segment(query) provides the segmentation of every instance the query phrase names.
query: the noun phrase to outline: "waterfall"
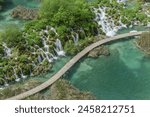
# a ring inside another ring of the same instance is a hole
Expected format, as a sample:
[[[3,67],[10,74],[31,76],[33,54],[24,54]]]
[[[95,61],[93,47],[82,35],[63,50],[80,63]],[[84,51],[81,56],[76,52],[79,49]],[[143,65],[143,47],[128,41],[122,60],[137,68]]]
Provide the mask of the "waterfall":
[[[41,57],[41,55],[38,55],[38,61],[40,64],[43,60]]]
[[[118,3],[123,2],[124,3],[128,0],[117,0]]]
[[[79,34],[77,33],[74,34],[76,35],[72,34],[72,36],[73,40],[76,46],[78,44],[79,36]]]
[[[4,85],[6,87],[8,87],[9,85],[6,81]]]
[[[58,39],[56,39],[55,46],[56,44],[56,49],[55,50],[59,57],[60,56],[65,56],[65,52],[63,51],[61,41]]]
[[[26,79],[28,77],[24,75],[22,69],[19,67],[21,74],[21,78]]]
[[[5,57],[6,56],[11,56],[11,49],[7,47],[6,43],[2,43],[4,44],[2,45],[4,48]]]
[[[42,40],[44,47],[45,51],[48,52],[49,52],[49,45],[47,45],[47,43],[45,39],[47,37],[43,37]]]
[[[44,52],[46,56],[46,58],[50,64],[51,63],[53,62],[53,58],[51,57],[49,52]]]
[[[40,64],[43,60],[47,59],[49,63],[53,62],[53,58],[51,57],[51,53],[50,53],[47,51],[45,51],[41,48],[37,49],[39,50],[41,54],[39,55],[38,56],[38,60]],[[45,56],[44,57],[44,55],[45,55]]]
[[[59,58],[50,53],[50,56],[55,60],[57,60]]]
[[[58,33],[57,33],[55,28],[51,26],[46,26],[46,30],[48,30],[53,31],[58,37]]]
[[[150,27],[150,21],[147,25],[147,27]]]
[[[93,11],[96,15],[95,21],[99,24],[97,25],[100,25],[102,30],[106,35],[106,36],[110,36],[111,37],[115,35],[117,31],[123,27],[126,27],[126,25],[125,25],[121,22],[121,18],[119,21],[119,25],[117,26],[115,25],[114,20],[110,17],[108,15],[108,18],[106,13],[105,13],[108,8],[109,7],[100,7],[98,8],[93,8]]]
[[[14,71],[15,81],[18,82],[20,81],[20,79],[17,75],[15,68],[13,68]]]
[[[64,53],[63,48],[60,40],[58,39],[55,40],[57,41],[53,44],[55,44],[55,48],[51,50],[50,51],[51,47],[50,49],[51,44],[49,43],[53,42],[49,40],[49,32],[52,31],[56,34],[57,37],[58,35],[55,29],[56,28],[50,27],[52,26],[47,26],[46,29],[42,29],[41,31],[37,32],[35,31],[37,30],[33,30],[33,33],[35,33],[41,38],[39,38],[42,42],[42,47],[39,47],[41,46],[35,44],[34,46],[30,47],[30,50],[32,55],[37,57],[35,61],[33,60],[31,63],[33,67],[33,68],[40,64],[45,60],[46,60],[50,63],[54,62],[53,61],[58,59],[57,55],[60,56],[65,56],[65,51]],[[11,75],[15,76],[15,81],[18,82],[22,79],[26,79],[28,77],[25,73],[24,75],[24,70],[20,67],[13,67],[13,74]],[[6,43],[3,43],[4,50],[5,56],[11,56],[12,53],[10,48],[7,47]],[[21,35],[25,38],[29,38],[30,35],[28,33],[24,33]],[[78,34],[76,34],[74,36],[77,43],[78,39]],[[30,74],[28,75],[33,76],[32,71],[33,71],[30,67],[30,70],[29,68]],[[5,83],[4,86],[8,86],[7,79],[5,79]],[[19,73],[18,75],[18,71],[19,69]],[[16,59],[17,61],[17,56]],[[56,52],[56,56],[55,54]]]

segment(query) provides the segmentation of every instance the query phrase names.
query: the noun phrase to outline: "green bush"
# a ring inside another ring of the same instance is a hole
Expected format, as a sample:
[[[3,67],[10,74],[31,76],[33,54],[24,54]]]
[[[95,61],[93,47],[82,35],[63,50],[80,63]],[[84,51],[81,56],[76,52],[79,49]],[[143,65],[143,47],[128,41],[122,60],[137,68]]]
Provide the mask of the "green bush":
[[[10,26],[6,26],[6,28],[5,28],[3,33],[1,37],[3,42],[4,42],[8,45],[6,46],[13,47],[17,46],[20,42],[24,42],[25,41],[22,37],[22,34],[19,28],[20,27],[18,27],[15,25],[8,25]]]

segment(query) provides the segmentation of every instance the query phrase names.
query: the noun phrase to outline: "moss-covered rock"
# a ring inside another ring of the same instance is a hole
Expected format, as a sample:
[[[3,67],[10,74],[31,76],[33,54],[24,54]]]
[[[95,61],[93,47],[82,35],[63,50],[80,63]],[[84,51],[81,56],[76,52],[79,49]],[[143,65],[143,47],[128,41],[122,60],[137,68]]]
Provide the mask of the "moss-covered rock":
[[[36,9],[27,8],[23,6],[19,6],[21,5],[18,6],[12,10],[11,15],[13,18],[18,18],[26,20],[32,20],[37,18],[38,14],[38,10]]]
[[[78,89],[73,86],[72,86],[70,82],[66,80],[61,79],[59,80],[50,87],[50,91],[51,97],[50,99],[55,99],[55,100],[59,99],[64,100],[72,100],[79,99],[83,100],[94,99],[96,98],[90,94],[92,93],[86,92],[82,92],[78,90]]]
[[[145,32],[145,34],[144,32],[136,42],[137,46],[145,52],[150,55],[150,32]]]
[[[109,49],[108,48],[104,46],[99,46],[101,47],[98,47],[89,52],[88,57],[96,58],[100,56],[101,55],[107,56],[110,55]]]

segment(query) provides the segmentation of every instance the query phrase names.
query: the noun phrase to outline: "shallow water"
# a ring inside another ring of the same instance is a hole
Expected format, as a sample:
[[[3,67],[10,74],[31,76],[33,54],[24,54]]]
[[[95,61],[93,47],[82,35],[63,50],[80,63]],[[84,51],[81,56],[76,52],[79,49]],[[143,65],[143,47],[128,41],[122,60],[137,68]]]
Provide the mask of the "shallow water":
[[[10,12],[11,13],[13,8],[14,8],[18,5],[22,5],[26,7],[34,8],[38,8],[40,4],[38,4],[40,3],[35,1],[37,0],[12,0],[12,3],[6,6],[4,10],[0,12],[0,31],[2,31],[5,27],[7,25],[15,24],[19,26],[20,28],[23,27],[23,26],[26,21],[18,19],[15,19],[10,16]]]
[[[97,59],[88,58],[84,58],[73,67],[67,75],[67,79],[71,81],[71,83],[81,90],[85,91],[89,91],[95,95],[97,99],[146,99],[150,99],[150,71],[149,73],[150,67],[150,56],[145,55],[145,53],[144,53],[135,46],[135,39],[130,39],[132,40],[124,41],[119,41],[111,43],[107,45],[110,49],[111,53],[111,55],[107,57],[106,56],[102,56]],[[117,33],[126,33],[132,30],[145,30],[145,28],[143,27],[134,27],[131,29],[124,29]]]
[[[149,73],[150,65],[150,58],[146,57],[143,53],[134,46],[133,41],[128,41],[124,42],[120,42],[116,44],[112,44],[110,47],[111,51],[111,55],[108,57],[102,56],[97,59],[93,59],[89,58],[84,59],[73,68],[68,75],[69,80],[78,88],[85,91],[90,91],[95,95],[97,99],[150,99],[150,71]]]

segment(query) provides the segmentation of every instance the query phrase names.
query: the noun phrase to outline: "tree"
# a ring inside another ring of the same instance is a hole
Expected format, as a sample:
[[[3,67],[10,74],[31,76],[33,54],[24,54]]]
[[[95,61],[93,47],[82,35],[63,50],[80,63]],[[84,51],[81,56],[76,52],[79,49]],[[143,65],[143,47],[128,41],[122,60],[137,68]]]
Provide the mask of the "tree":
[[[18,45],[18,44],[23,42],[24,41],[22,37],[22,34],[19,28],[20,27],[18,27],[15,25],[8,25],[10,26],[6,26],[6,27],[2,35],[1,34],[2,41],[6,43],[9,47],[14,47]]]
[[[49,19],[49,24],[54,26],[54,27],[58,28],[61,34],[63,34],[65,40],[65,37],[70,31],[79,32],[79,30],[82,28],[85,32],[86,30],[87,35],[94,35],[94,32],[90,30],[94,30],[97,29],[96,26],[95,22],[93,20],[95,16],[92,12],[90,8],[89,3],[84,0],[43,0],[42,3],[40,11],[40,19]],[[67,27],[67,29],[65,28],[63,27]]]

